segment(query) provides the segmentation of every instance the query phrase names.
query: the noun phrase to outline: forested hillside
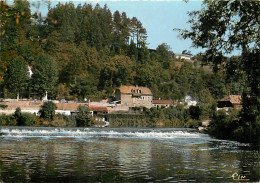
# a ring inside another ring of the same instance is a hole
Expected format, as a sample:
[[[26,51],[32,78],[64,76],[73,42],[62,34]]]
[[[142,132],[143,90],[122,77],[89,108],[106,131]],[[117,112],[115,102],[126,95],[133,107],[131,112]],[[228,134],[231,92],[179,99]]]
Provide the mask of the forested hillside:
[[[241,72],[237,63],[241,57],[225,58],[228,63],[211,69],[210,65],[203,67],[207,58],[202,54],[195,56],[193,61],[187,61],[174,59],[169,51],[175,51],[163,42],[156,50],[148,49],[146,29],[136,17],[128,17],[125,12],[111,12],[108,6],[101,7],[97,4],[94,8],[89,3],[75,7],[73,3],[59,4],[54,8],[50,8],[47,17],[43,17],[38,13],[31,12],[29,3],[25,1],[16,1],[11,7],[1,0],[1,47],[0,74],[1,98],[16,98],[18,94],[20,98],[41,98],[48,90],[48,96],[52,99],[79,99],[88,98],[92,100],[98,100],[110,96],[115,88],[121,85],[138,85],[151,87],[155,98],[181,100],[187,94],[197,98],[202,103],[208,103],[227,94],[241,94],[246,82],[245,73]],[[33,74],[31,78],[26,74],[27,66],[31,66]]]

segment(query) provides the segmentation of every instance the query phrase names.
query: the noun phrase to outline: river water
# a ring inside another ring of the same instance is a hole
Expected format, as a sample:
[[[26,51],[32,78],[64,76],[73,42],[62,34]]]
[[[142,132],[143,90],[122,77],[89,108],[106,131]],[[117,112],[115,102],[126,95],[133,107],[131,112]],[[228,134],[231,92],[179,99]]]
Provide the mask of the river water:
[[[169,128],[64,128],[0,127],[0,183],[4,182],[97,182],[259,182],[260,178],[260,158],[259,151],[251,150],[248,144],[243,144],[232,141],[226,141],[214,139],[206,134],[201,134],[194,130]]]

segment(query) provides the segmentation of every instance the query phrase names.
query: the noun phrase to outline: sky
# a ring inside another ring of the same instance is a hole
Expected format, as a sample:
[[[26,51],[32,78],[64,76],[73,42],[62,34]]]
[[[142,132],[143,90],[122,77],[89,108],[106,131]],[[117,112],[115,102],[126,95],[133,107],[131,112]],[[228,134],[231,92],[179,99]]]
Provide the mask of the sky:
[[[196,54],[204,51],[201,49],[196,49],[191,47],[192,43],[191,40],[184,40],[179,38],[179,32],[172,30],[175,28],[185,29],[189,29],[189,24],[186,22],[189,20],[189,16],[187,14],[188,11],[200,10],[202,1],[197,1],[191,0],[187,3],[183,1],[179,0],[171,1],[160,1],[140,0],[128,1],[130,0],[118,1],[113,0],[107,1],[103,0],[81,1],[68,1],[62,0],[61,3],[72,2],[77,6],[79,4],[90,3],[94,5],[98,2],[102,7],[106,4],[112,13],[117,10],[121,13],[125,11],[129,18],[135,17],[142,22],[143,26],[147,31],[147,36],[148,48],[156,49],[159,44],[165,43],[169,45],[172,51],[176,53],[180,53],[184,50],[190,50],[192,54]],[[42,4],[40,10],[43,16],[47,14],[47,7],[46,3]],[[59,1],[51,1],[51,7],[55,6]],[[31,4],[37,2],[37,1],[30,0]]]

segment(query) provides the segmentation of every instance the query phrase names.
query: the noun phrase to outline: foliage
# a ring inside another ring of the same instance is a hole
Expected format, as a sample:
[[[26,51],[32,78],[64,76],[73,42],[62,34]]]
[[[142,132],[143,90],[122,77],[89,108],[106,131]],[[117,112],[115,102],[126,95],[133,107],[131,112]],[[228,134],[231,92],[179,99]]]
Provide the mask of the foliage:
[[[1,115],[0,118],[0,125],[3,126],[16,126],[17,124],[15,117],[12,115]]]
[[[91,120],[89,116],[89,110],[84,106],[79,106],[78,111],[78,113],[76,115],[76,126],[81,127],[86,127],[91,125]]]
[[[13,91],[13,92],[17,93],[17,97],[19,100],[19,94],[25,90],[26,86],[27,83],[29,79],[27,75],[27,68],[22,57],[18,57],[13,60],[12,60],[8,66],[6,78],[7,85],[9,90]]]
[[[53,99],[59,98],[76,99],[87,98],[93,100],[99,100],[112,94],[113,90],[120,85],[134,85],[147,86],[151,88],[155,98],[182,100],[187,93],[199,99],[203,103],[214,98],[220,98],[232,92],[240,94],[246,82],[242,78],[236,79],[241,75],[236,71],[237,76],[230,77],[235,66],[236,59],[231,59],[226,69],[230,71],[227,75],[222,73],[212,74],[199,65],[208,56],[198,57],[197,62],[189,61],[181,61],[174,59],[169,46],[164,43],[159,45],[156,50],[148,49],[146,41],[147,33],[141,22],[135,17],[128,17],[126,13],[117,11],[112,13],[106,5],[102,8],[98,4],[94,7],[90,4],[79,5],[75,7],[73,3],[58,4],[54,7],[50,8],[46,19],[31,12],[27,1],[16,1],[14,6],[9,6],[2,1],[1,18],[5,23],[3,27],[4,35],[1,39],[0,83],[3,77],[1,90],[6,93],[2,96],[17,96],[17,91],[13,90],[17,85],[12,88],[12,82],[6,82],[12,78],[7,72],[8,64],[12,64],[18,67],[13,61],[18,58],[28,65],[32,67],[33,75],[21,89],[23,96],[28,97],[34,96],[40,98],[48,91],[48,95]],[[16,21],[16,13],[20,13],[17,22]],[[10,90],[3,89],[8,87]]]
[[[211,122],[208,130],[210,134],[222,139],[232,139],[233,135],[233,131],[240,128],[239,125],[239,111],[235,110],[232,110],[227,113],[225,110],[219,110],[214,116]],[[242,135],[241,133],[240,135]]]
[[[53,91],[55,91],[58,79],[57,64],[55,60],[51,57],[47,55],[44,54],[37,57],[35,61],[35,65],[33,67],[32,83],[33,89],[41,95],[44,95],[46,91],[47,92],[51,94],[53,94]]]
[[[13,6],[8,5],[1,0],[1,18],[0,83],[2,96],[14,96],[20,93],[26,97],[30,97],[33,91],[33,96],[40,98],[47,92],[51,98],[82,99],[99,100],[112,94],[114,89],[121,85],[132,85],[137,84],[151,88],[155,98],[171,99],[181,101],[187,95],[197,98],[200,106],[187,109],[180,106],[164,109],[151,109],[145,111],[146,116],[136,120],[143,125],[147,123],[151,126],[159,125],[159,119],[169,126],[196,126],[199,119],[214,117],[224,122],[219,125],[235,131],[232,136],[238,138],[240,134],[251,134],[251,139],[257,141],[255,137],[259,132],[259,101],[259,38],[258,34],[259,24],[259,3],[255,1],[205,1],[202,10],[190,13],[191,31],[184,30],[181,35],[185,38],[191,38],[194,46],[206,48],[206,53],[199,54],[194,57],[195,61],[175,60],[167,43],[160,44],[156,50],[147,48],[147,33],[141,22],[135,17],[128,17],[126,13],[117,11],[112,13],[106,5],[102,8],[98,4],[94,7],[90,4],[79,5],[75,7],[73,3],[58,4],[54,7],[50,7],[46,19],[30,11],[29,1],[15,1]],[[239,118],[233,118],[219,114],[215,114],[214,100],[219,99],[228,94],[239,94],[243,93],[243,108]],[[86,109],[80,109],[78,116],[55,119],[54,111],[55,106],[42,108],[40,116],[49,121],[56,119],[59,125],[65,121],[67,125],[89,126],[91,120],[88,116]],[[19,125],[31,124],[35,117],[26,115],[26,123],[20,121],[24,114],[18,111],[16,117],[2,116],[4,124],[15,124],[17,120]],[[222,56],[237,48],[241,49],[243,55],[229,58]],[[26,75],[26,65],[31,66],[33,73],[31,80]],[[35,125],[42,124],[42,118],[36,118]],[[233,129],[233,122],[239,126]],[[228,120],[234,121],[229,124]]]
[[[28,126],[33,126],[35,124],[36,116],[35,114],[26,113],[22,113],[21,116],[21,120],[23,123],[23,125]]]
[[[17,122],[18,127],[19,126],[23,126],[24,122],[23,122],[21,117],[22,115],[21,108],[19,107],[17,107],[15,111],[14,116]]]
[[[53,121],[53,120],[55,116],[55,109],[57,108],[56,104],[51,101],[47,101],[49,102],[44,102],[44,103],[41,107],[40,112],[39,110],[40,114],[40,118],[41,117],[48,121]]]
[[[243,78],[239,77],[238,72],[242,77],[246,75],[247,87],[243,81],[242,86],[245,87],[243,93],[243,110],[242,108],[240,123],[237,132],[244,134],[250,134],[251,138],[245,138],[259,145],[259,138],[260,128],[259,124],[260,114],[260,82],[259,77],[260,73],[259,58],[259,15],[260,3],[257,1],[204,1],[202,11],[195,11],[190,13],[191,18],[189,22],[191,25],[191,31],[183,30],[180,34],[185,38],[189,38],[193,41],[193,45],[197,47],[207,48],[206,55],[207,61],[213,63],[216,69],[214,70],[220,69],[223,62],[228,63],[227,72],[228,76],[232,70],[236,72],[230,74],[234,77],[232,79],[237,78],[243,80]],[[232,58],[229,63],[222,55],[226,53],[230,53],[236,49],[240,49],[242,53],[240,59]]]
[[[3,104],[0,103],[0,109],[6,109],[8,106],[9,105]]]
[[[199,118],[201,114],[201,110],[199,106],[190,106],[189,109],[189,113],[192,119],[199,120]]]

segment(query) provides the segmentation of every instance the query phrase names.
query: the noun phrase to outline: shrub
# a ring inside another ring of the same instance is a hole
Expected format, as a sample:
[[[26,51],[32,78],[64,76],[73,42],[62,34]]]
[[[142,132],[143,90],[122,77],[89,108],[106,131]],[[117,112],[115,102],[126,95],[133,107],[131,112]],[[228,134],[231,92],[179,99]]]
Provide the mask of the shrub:
[[[238,135],[238,134],[242,133],[244,129],[240,128],[239,116],[239,112],[236,110],[230,110],[228,114],[227,114],[225,110],[220,110],[222,111],[217,111],[212,120],[209,126],[209,128],[208,130],[210,134],[217,137],[217,138],[226,139],[237,139]]]
[[[62,120],[55,120],[51,122],[51,126],[56,127],[62,127],[66,126],[66,121]]]
[[[195,120],[189,119],[185,125],[185,127],[190,128],[197,128],[199,126],[199,122]]]
[[[45,102],[41,108],[39,112],[40,112],[40,117],[41,117],[48,121],[52,121],[54,119],[55,115],[55,109],[57,108],[56,104],[55,104],[51,101],[47,101],[49,102]]]
[[[23,123],[23,125],[27,126],[31,126],[35,124],[36,116],[35,114],[26,113],[22,113],[21,116],[21,120]]]
[[[12,115],[2,115],[0,118],[0,125],[5,126],[16,126],[17,124],[17,122],[14,116]]]
[[[24,124],[21,118],[22,113],[21,112],[21,108],[19,107],[17,107],[15,112],[14,115],[15,118],[17,122],[17,125],[20,126],[24,125]]]
[[[199,106],[190,106],[189,109],[189,113],[192,119],[199,120],[199,118],[201,114],[201,110]]]
[[[91,124],[91,120],[89,116],[89,112],[87,108],[84,106],[79,106],[78,111],[78,113],[76,115],[76,125],[79,127],[83,127],[90,126]]]

